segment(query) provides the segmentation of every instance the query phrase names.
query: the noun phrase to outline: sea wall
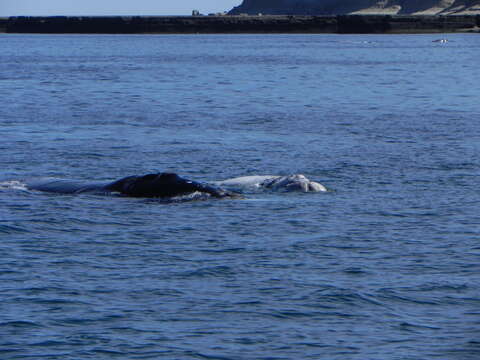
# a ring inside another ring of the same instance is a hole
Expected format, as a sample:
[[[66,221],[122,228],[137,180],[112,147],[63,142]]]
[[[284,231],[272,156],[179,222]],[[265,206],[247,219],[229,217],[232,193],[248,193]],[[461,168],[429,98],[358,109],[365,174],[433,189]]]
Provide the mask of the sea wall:
[[[3,33],[7,31],[8,18],[0,18],[0,33]]]
[[[109,33],[117,34],[138,33],[296,33],[314,33],[318,32],[325,33],[336,32],[337,24],[335,17],[289,16],[173,16],[151,17],[143,16],[141,17],[13,17],[9,19],[6,29],[9,33]]]
[[[171,16],[153,17],[149,16],[115,17],[11,17],[7,19],[0,19],[0,31],[11,33],[94,33],[117,34],[139,34],[152,33],[156,34],[175,33],[431,33],[477,31],[480,26],[480,15],[444,16],[428,16],[366,15],[310,16],[284,15],[276,16]]]

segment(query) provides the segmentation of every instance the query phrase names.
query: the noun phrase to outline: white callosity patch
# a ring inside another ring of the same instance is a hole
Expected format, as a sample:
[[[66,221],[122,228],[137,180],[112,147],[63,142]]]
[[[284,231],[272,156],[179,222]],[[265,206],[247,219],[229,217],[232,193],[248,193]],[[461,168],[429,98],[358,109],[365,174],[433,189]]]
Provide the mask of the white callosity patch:
[[[28,190],[25,183],[15,180],[10,180],[12,181],[8,181],[0,182],[0,190]]]
[[[222,181],[217,181],[213,183],[216,185],[227,187],[259,189],[268,189],[280,191],[318,192],[324,192],[328,190],[320,183],[312,181],[302,174],[292,174],[294,175],[280,176],[275,176],[271,175],[259,176],[260,175],[239,177]]]

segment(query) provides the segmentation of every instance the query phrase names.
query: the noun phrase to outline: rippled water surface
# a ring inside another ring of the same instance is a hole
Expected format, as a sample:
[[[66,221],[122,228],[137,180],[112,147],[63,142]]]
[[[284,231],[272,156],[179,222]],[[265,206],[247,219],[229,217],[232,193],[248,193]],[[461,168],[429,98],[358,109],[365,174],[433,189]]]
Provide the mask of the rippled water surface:
[[[122,36],[0,35],[0,134],[0,359],[351,359],[360,360],[447,359],[472,360],[480,357],[480,245],[479,241],[480,95],[479,35],[448,35],[449,43],[432,43],[439,35],[379,36],[300,35]],[[24,190],[22,179],[39,176],[103,180],[154,171],[173,171],[198,181],[219,180],[245,175],[302,173],[332,189],[324,194],[255,193],[242,200],[208,200],[166,204],[158,201],[85,195],[57,195]]]

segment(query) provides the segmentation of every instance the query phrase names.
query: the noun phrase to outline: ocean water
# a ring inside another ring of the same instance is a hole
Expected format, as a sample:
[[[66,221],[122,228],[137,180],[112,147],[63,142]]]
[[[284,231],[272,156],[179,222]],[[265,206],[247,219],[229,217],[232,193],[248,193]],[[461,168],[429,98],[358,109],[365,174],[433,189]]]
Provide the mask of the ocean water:
[[[479,35],[173,35],[169,36],[39,35],[0,35],[0,359],[193,359],[252,360],[263,359],[390,360],[445,359],[472,360],[480,358],[480,166]],[[326,193],[251,193],[243,200],[207,200],[165,204],[156,200],[87,195],[58,195],[25,190],[23,178],[50,176],[86,180],[105,180],[157,171],[171,171],[198,181],[224,180],[235,176],[302,173],[331,189]],[[431,42],[445,36],[448,43]]]

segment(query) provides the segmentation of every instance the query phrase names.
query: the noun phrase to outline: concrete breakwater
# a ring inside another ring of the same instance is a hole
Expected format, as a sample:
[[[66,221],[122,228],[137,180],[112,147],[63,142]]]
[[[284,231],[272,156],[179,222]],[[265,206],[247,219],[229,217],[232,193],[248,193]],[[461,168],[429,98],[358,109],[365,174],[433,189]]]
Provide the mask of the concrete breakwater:
[[[0,33],[4,33],[8,31],[7,30],[8,18],[0,18]]]
[[[0,32],[11,33],[94,33],[117,34],[157,34],[180,33],[417,33],[478,32],[480,25],[480,15],[421,16],[403,15],[341,15],[335,16],[265,15],[263,16],[132,16],[86,17],[63,16],[47,17],[20,17],[0,18]]]

